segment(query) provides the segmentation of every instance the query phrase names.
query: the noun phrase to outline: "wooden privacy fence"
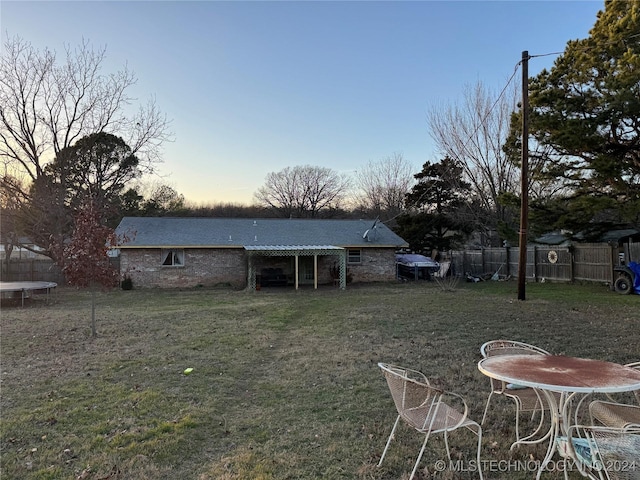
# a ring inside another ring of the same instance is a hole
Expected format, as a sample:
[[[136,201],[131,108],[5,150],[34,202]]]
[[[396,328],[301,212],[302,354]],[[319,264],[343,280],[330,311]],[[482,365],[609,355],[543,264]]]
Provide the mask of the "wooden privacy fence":
[[[39,281],[54,282],[60,285],[65,284],[64,276],[58,266],[49,259],[26,259],[12,260],[8,263],[3,259],[1,263],[1,280],[7,282],[11,281],[15,282],[22,281]]]
[[[40,281],[55,282],[60,286],[66,283],[65,277],[58,265],[48,258],[31,258],[27,259],[22,258],[18,259],[13,259],[7,264],[5,259],[0,260],[1,270],[0,280],[7,282],[11,281],[15,282],[22,281]],[[120,267],[120,257],[110,257],[109,260],[113,268],[119,271]]]
[[[624,263],[625,259],[640,261],[640,243],[627,243],[621,246],[613,246],[609,244],[599,243],[595,244],[577,244],[570,246],[527,246],[526,278],[535,281],[549,280],[554,281],[591,281],[613,283],[615,279],[613,267]],[[450,251],[451,260],[456,274],[468,274],[481,277],[490,276],[496,273],[502,278],[506,276],[518,277],[519,247],[504,247],[500,248],[487,248],[479,250]]]

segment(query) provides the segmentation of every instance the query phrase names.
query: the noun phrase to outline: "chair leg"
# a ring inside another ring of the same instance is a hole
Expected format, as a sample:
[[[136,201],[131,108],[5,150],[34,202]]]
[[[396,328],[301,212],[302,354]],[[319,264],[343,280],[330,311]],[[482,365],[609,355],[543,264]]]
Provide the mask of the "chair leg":
[[[411,474],[409,480],[413,480],[413,478],[423,455],[427,442],[429,438],[429,433],[427,433],[421,449]]]
[[[482,416],[481,424],[484,424],[487,414],[491,398],[494,392],[492,391],[489,395],[484,411],[483,418]]]
[[[477,456],[477,466],[480,479],[481,480],[483,480],[482,465],[481,460],[481,456],[482,434],[482,430],[479,424],[477,427],[478,445],[476,458]]]
[[[538,400],[537,400],[531,415],[531,421],[533,421],[538,410],[544,411],[544,404],[541,402],[543,401],[538,394]]]
[[[516,443],[519,442],[520,438],[519,431],[519,421],[520,409],[517,401],[516,404],[515,423]]]
[[[444,441],[447,454],[447,457],[451,465],[452,461],[450,453],[450,450],[448,442],[448,431],[445,430],[444,433]]]
[[[390,435],[388,439],[384,450],[379,462],[377,466],[380,467],[388,449],[392,439],[393,439],[395,431],[401,417],[398,415],[395,422]]]
[[[532,412],[530,419],[532,422],[539,410],[540,414],[540,421],[537,427],[534,432],[530,434],[525,437],[521,438],[519,431],[519,414],[521,413],[523,406],[520,401],[516,400],[516,443],[536,443],[534,442],[529,442],[529,439],[534,438],[543,426],[545,414],[544,413],[545,411],[543,401],[538,393],[538,398]]]
[[[517,439],[522,444],[533,443],[537,443],[541,440],[530,440],[536,437],[542,428],[544,423],[545,417],[545,410],[540,408],[540,420],[536,429],[525,437]],[[534,415],[538,412],[535,410]]]

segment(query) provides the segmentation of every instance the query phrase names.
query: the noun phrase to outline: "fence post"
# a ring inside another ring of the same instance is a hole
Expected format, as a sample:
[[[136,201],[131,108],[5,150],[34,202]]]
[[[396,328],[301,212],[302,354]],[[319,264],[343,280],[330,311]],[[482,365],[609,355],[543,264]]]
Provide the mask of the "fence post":
[[[569,280],[572,284],[574,282],[575,266],[574,268],[575,260],[575,249],[573,245],[569,245],[568,250],[570,258],[569,273]]]
[[[617,243],[614,247],[614,245],[610,245],[611,252],[610,259],[610,266],[609,270],[610,274],[610,285],[612,290],[614,290],[614,282],[615,278],[614,271],[614,267],[617,263],[617,259],[618,255],[617,250]]]
[[[623,245],[623,264],[626,264],[631,258],[631,240],[630,240],[624,244]],[[616,260],[616,264],[618,264],[618,260]]]
[[[4,281],[11,281],[11,268],[10,270],[11,263],[9,259],[4,259],[1,264],[2,268],[2,272],[1,277]]]
[[[506,265],[505,273],[506,277],[509,277],[510,273],[510,248],[508,247],[504,247],[505,249],[505,267]]]

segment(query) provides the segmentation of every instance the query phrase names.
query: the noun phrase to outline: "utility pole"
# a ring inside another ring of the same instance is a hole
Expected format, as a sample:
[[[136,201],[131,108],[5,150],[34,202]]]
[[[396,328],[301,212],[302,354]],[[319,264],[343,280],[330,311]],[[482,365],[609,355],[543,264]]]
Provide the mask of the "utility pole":
[[[518,284],[518,300],[526,300],[525,290],[527,259],[527,240],[528,218],[528,138],[529,134],[528,129],[529,106],[528,97],[528,66],[529,56],[528,51],[522,51],[522,58],[522,139],[521,162],[521,203],[520,220],[519,243]]]

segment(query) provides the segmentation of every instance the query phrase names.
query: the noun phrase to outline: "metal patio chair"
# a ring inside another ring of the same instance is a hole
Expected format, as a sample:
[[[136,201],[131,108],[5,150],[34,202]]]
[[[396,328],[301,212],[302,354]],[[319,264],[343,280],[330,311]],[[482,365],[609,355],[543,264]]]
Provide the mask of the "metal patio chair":
[[[576,461],[576,465],[582,474],[605,480],[640,480],[640,469],[638,465],[640,448],[640,426],[631,427],[626,429],[589,425],[573,425],[568,429],[567,438],[571,440],[566,442],[566,447],[571,457]]]
[[[540,412],[540,422],[535,431],[524,439],[532,437],[541,429],[544,419],[544,411],[549,408],[536,390],[532,388],[524,388],[520,386],[508,384],[502,381],[490,378],[491,391],[488,397],[481,423],[481,425],[484,425],[491,400],[494,395],[501,395],[514,401],[516,408],[515,418],[516,442],[520,442],[519,422],[520,412],[532,412],[532,419],[536,413]],[[483,344],[480,349],[483,358],[501,355],[550,355],[550,353],[543,349],[523,342],[508,340],[493,340]]]
[[[589,412],[593,423],[603,425],[608,427],[625,428],[632,426],[640,426],[640,391],[635,391],[634,393],[637,401],[637,405],[626,404],[617,402],[614,397],[609,396],[610,401],[598,400],[592,401],[589,405]],[[625,365],[635,369],[640,370],[640,362],[636,362]]]
[[[413,479],[431,434],[443,432],[447,456],[451,463],[451,456],[448,441],[448,433],[464,426],[478,436],[477,452],[476,457],[480,479],[483,478],[481,469],[480,455],[482,435],[482,430],[479,424],[468,418],[468,407],[465,401],[460,395],[437,388],[430,384],[426,376],[419,371],[383,363],[378,363],[385,377],[397,410],[398,415],[379,462],[377,466],[381,465],[401,419],[420,433],[426,435],[409,480]],[[459,404],[465,408],[461,414],[457,409],[449,405],[445,400]]]

